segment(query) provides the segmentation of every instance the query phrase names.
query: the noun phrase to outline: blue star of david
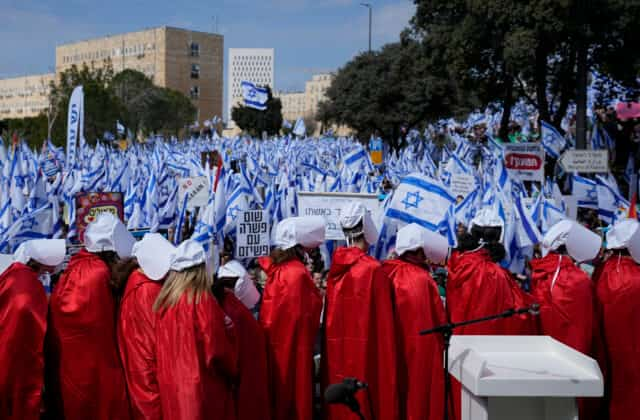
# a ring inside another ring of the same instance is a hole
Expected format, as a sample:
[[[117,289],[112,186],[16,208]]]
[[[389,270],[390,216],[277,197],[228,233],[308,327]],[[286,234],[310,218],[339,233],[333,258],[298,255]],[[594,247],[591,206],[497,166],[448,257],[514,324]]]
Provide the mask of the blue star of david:
[[[408,192],[405,197],[403,201],[400,202],[405,205],[405,210],[409,209],[410,208],[418,208],[420,202],[424,200],[424,198],[420,196],[419,190],[414,192]]]
[[[236,206],[232,207],[229,208],[229,216],[234,220],[236,219],[238,215],[237,213],[241,211],[241,210],[237,204]]]
[[[33,229],[34,225],[36,225],[37,224],[34,218],[27,218],[29,219],[25,219],[22,224],[22,229],[25,230],[29,230]]]
[[[587,195],[589,199],[593,200],[597,200],[597,190],[593,189],[592,189],[588,191]]]
[[[248,93],[248,96],[251,98],[255,98],[257,95],[257,93],[255,89],[251,89]]]

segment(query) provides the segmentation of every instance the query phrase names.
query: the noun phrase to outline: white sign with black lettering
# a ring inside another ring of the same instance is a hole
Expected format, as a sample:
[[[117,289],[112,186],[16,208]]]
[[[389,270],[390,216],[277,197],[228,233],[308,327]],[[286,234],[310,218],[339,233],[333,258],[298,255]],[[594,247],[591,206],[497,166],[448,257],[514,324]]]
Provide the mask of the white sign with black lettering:
[[[476,181],[474,175],[462,174],[452,174],[451,178],[450,189],[451,192],[454,197],[462,196],[464,198],[476,189]]]
[[[269,254],[270,232],[268,220],[268,212],[264,210],[249,210],[240,213],[236,222],[236,257],[242,259],[249,258],[253,258]]]
[[[209,196],[209,183],[207,177],[188,177],[188,178],[179,178],[179,186],[178,197],[182,200],[185,194],[188,194],[187,203],[187,209],[192,210],[197,207],[206,207]]]
[[[361,202],[371,213],[373,220],[377,223],[380,219],[380,202],[377,195],[371,194],[347,193],[328,193],[298,192],[298,214],[301,216],[321,216],[325,218],[326,222],[326,240],[344,240],[345,238],[339,223],[340,210],[349,203],[354,201]],[[381,226],[377,226],[379,230]]]

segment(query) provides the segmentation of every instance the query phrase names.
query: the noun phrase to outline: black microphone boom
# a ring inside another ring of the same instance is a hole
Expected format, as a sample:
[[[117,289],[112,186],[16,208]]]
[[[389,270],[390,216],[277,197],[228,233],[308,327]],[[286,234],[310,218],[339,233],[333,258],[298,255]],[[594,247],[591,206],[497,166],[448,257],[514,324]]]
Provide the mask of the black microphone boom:
[[[367,384],[359,381],[354,378],[345,378],[343,382],[329,385],[325,391],[324,396],[325,402],[329,404],[343,404],[345,405],[362,420],[366,420],[365,419],[360,410],[360,405],[358,401],[355,397],[356,392],[359,390],[368,388]],[[370,410],[372,410],[371,401],[369,395]]]

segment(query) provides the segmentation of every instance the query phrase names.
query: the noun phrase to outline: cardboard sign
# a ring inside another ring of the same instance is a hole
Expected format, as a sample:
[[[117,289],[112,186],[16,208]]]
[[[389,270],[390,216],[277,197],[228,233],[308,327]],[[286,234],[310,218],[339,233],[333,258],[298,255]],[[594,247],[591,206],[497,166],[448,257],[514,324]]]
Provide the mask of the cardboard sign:
[[[475,177],[473,175],[461,174],[451,174],[450,190],[451,194],[456,198],[459,196],[465,197],[472,192],[477,188],[476,183]]]
[[[378,138],[372,138],[369,143],[370,156],[371,160],[374,165],[381,165],[383,162],[383,144],[382,139]]]
[[[340,210],[349,203],[355,201],[361,202],[372,214],[373,219],[377,224],[380,219],[380,202],[377,195],[371,194],[345,193],[326,193],[298,192],[298,214],[301,216],[321,216],[325,218],[326,222],[326,240],[345,240],[339,221]],[[379,230],[381,226],[377,226]]]
[[[83,243],[83,235],[87,225],[95,220],[100,213],[109,212],[116,216],[124,223],[123,200],[123,195],[119,192],[91,192],[87,193],[84,192],[76,194],[75,198],[76,202],[76,223],[79,241]]]
[[[609,159],[608,150],[567,150],[561,155],[559,162],[566,172],[595,173],[605,173],[609,171]]]
[[[236,258],[253,258],[261,256],[268,255],[270,251],[270,232],[268,218],[268,211],[262,210],[249,210],[240,213],[236,221]]]
[[[179,178],[179,186],[178,197],[182,200],[185,194],[188,194],[187,205],[187,209],[192,210],[198,207],[204,207],[207,205],[209,196],[209,183],[207,177],[193,177],[191,178],[188,177],[184,178]]]
[[[542,144],[538,143],[516,143],[514,144],[504,144],[504,163],[510,175],[523,181],[535,181],[544,182],[544,168],[545,156]]]

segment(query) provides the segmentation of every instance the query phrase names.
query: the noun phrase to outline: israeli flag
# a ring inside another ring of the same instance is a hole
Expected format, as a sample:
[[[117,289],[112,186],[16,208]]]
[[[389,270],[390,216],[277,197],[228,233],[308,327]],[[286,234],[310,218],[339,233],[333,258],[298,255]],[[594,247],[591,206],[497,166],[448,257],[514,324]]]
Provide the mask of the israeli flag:
[[[118,135],[124,135],[126,131],[125,126],[120,123],[120,121],[116,121],[116,130]]]
[[[440,182],[419,173],[412,173],[401,180],[400,184],[394,192],[390,205],[386,212],[386,217],[408,224],[412,223],[416,223],[432,231],[438,231],[438,228],[443,221],[450,207],[455,201],[455,199]]]
[[[347,155],[343,159],[343,163],[344,167],[354,172],[358,171],[366,160],[367,154],[364,148],[360,147],[355,150]]]
[[[262,111],[266,110],[267,108],[266,104],[268,100],[268,90],[264,88],[258,87],[252,83],[247,81],[242,81],[241,85],[243,93],[243,97],[245,106]]]
[[[296,122],[292,132],[296,135],[302,137],[304,137],[306,133],[306,127],[303,119],[302,118],[298,118]]]
[[[560,154],[566,146],[566,141],[564,137],[557,131],[558,130],[546,121],[541,121],[542,140],[542,144],[544,148],[546,153],[556,159],[560,158]]]
[[[597,209],[598,207],[598,193],[596,189],[596,182],[590,179],[582,177],[577,175],[573,175],[572,180],[572,193],[576,199],[578,207]]]

